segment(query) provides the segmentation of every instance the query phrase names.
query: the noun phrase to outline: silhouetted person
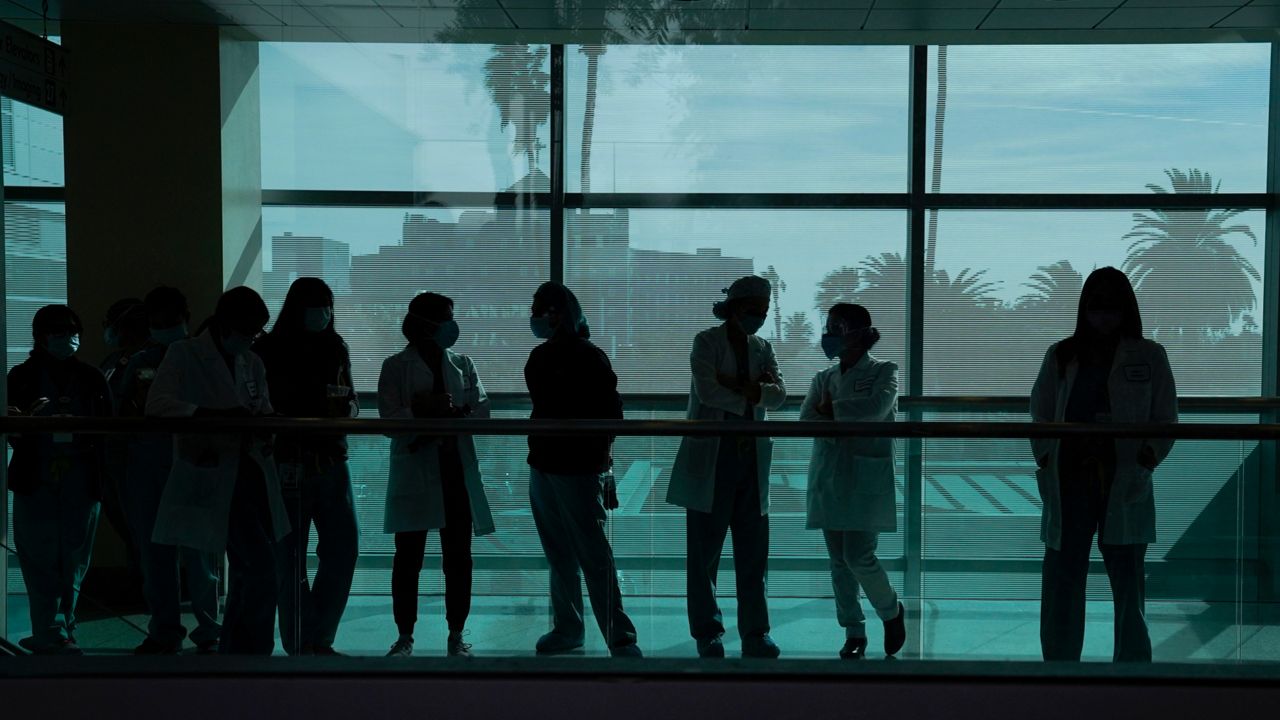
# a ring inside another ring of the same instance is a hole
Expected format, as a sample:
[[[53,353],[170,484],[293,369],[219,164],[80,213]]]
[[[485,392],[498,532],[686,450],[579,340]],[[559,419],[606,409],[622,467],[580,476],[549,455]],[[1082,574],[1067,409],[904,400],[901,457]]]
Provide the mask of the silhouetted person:
[[[188,593],[197,627],[189,636],[201,654],[216,651],[221,629],[218,619],[217,575],[221,557],[210,552],[152,541],[161,499],[172,471],[174,440],[168,433],[123,435],[128,471],[121,492],[125,508],[140,553],[144,595],[151,615],[147,637],[133,652],[140,655],[170,655],[179,653],[188,634],[181,617],[180,561],[184,569]],[[189,308],[186,297],[174,287],[154,288],[144,300],[151,341],[135,353],[121,374],[121,390],[116,402],[121,417],[143,417],[156,374],[171,345],[188,339]]]
[[[583,646],[585,633],[581,587],[584,575],[596,621],[614,657],[641,657],[635,628],[624,610],[613,555],[605,530],[607,476],[612,466],[612,437],[595,435],[583,437],[529,437],[530,495],[534,521],[549,564],[553,629],[538,640],[536,648],[540,654],[566,653]],[[524,371],[532,403],[531,419],[621,419],[623,415],[617,380],[607,356],[589,340],[590,331],[577,298],[560,283],[546,282],[534,293],[530,323],[533,334],[544,341],[532,350]]]
[[[1111,586],[1115,610],[1114,656],[1115,661],[1151,661],[1152,647],[1144,615],[1145,593],[1144,561],[1148,544],[1156,540],[1152,473],[1174,445],[1170,439],[1069,438],[1032,440],[1043,507],[1041,538],[1046,545],[1042,585],[1041,643],[1045,660],[1079,661],[1083,647],[1089,553],[1096,533]],[[1030,411],[1033,421],[1088,423],[1176,423],[1178,416],[1175,383],[1164,347],[1143,337],[1139,305],[1128,279],[1120,270],[1108,267],[1091,272],[1082,290],[1074,335],[1049,347],[1032,392]]]
[[[124,298],[112,303],[102,322],[104,347],[108,352],[99,367],[108,382],[118,414],[125,369],[135,353],[142,349],[149,340],[149,330],[143,301],[136,298]],[[125,546],[127,569],[134,588],[141,585],[142,576],[139,541],[134,535],[122,495],[127,473],[124,436],[104,435],[107,455],[101,513]]]
[[[472,536],[490,535],[495,529],[484,488],[472,435],[419,436],[392,436],[384,531],[396,535],[392,577],[393,613],[399,636],[387,655],[406,657],[413,653],[418,607],[419,582],[428,530],[439,530],[445,586],[445,610],[448,633],[445,650],[450,657],[469,657],[471,646],[463,640],[471,603],[473,559],[471,549]],[[401,329],[409,345],[383,363],[378,385],[379,412],[382,418],[458,419],[489,418],[489,400],[471,358],[451,351],[461,331],[455,319],[452,299],[433,293],[421,293],[411,301]]]
[[[218,435],[176,435],[173,468],[161,499],[153,541],[214,553],[226,551],[229,561],[228,586],[220,653],[270,655],[274,647],[277,583],[275,542],[289,533],[290,527],[268,441],[253,433]],[[147,399],[146,411],[148,416],[175,417],[247,418],[272,414],[264,365],[251,348],[270,317],[265,304],[256,292],[244,286],[224,292],[206,329],[193,338],[172,343],[159,367]]]
[[[687,509],[687,569],[689,626],[701,658],[724,658],[722,615],[716,599],[717,574],[726,536],[731,528],[738,601],[738,626],[744,657],[775,658],[781,653],[771,638],[766,595],[766,580],[769,545],[769,478],[773,440],[763,437],[727,436],[723,437],[687,437],[682,440],[671,475],[667,501]],[[737,279],[726,291],[728,299],[714,304],[713,313],[723,324],[697,333],[691,354],[692,380],[687,418],[699,420],[765,420],[767,410],[777,409],[785,401],[786,391],[771,344],[756,335],[768,314],[771,289],[768,281],[756,275]]]
[[[359,552],[359,534],[349,467],[347,438],[340,435],[281,435],[276,438],[274,455],[293,531],[277,545],[279,582],[279,629],[284,649],[290,654],[335,655],[332,647],[348,600]],[[334,298],[330,287],[320,278],[302,277],[292,282],[273,328],[254,348],[265,366],[272,405],[278,415],[307,418],[345,418],[357,416],[359,408],[352,381],[349,348],[334,328]],[[309,582],[306,561],[312,523],[318,536],[315,581]]]
[[[884,624],[884,647],[886,655],[895,655],[905,643],[905,613],[902,605],[875,553],[880,532],[895,532],[897,515],[893,439],[889,438],[815,438],[808,476],[806,528],[822,530],[829,556],[838,623],[845,629],[846,640],[839,657],[858,660],[865,656],[867,637],[859,593],[863,591]],[[878,359],[869,353],[881,337],[866,309],[859,305],[840,303],[830,309],[821,345],[827,357],[839,363],[816,374],[801,409],[800,420],[813,422],[894,422],[897,412],[898,368],[895,363]]]
[[[21,645],[35,654],[81,655],[75,639],[77,601],[83,577],[88,570],[98,519],[104,480],[105,446],[101,435],[43,434],[30,433],[7,436],[13,451],[8,470],[9,487],[13,494],[13,533],[19,565],[28,594],[32,636],[21,641]],[[100,417],[113,414],[109,385],[98,369],[75,358],[83,326],[78,316],[64,304],[42,307],[33,318],[33,348],[28,359],[8,373],[8,415]]]

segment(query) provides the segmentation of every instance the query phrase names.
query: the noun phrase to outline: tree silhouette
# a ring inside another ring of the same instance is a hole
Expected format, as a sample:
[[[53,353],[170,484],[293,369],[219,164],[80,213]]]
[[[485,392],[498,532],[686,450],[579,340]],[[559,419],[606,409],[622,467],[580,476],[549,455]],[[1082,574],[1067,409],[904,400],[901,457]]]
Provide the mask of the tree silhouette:
[[[775,325],[775,339],[779,340],[783,339],[782,316],[780,304],[780,296],[787,288],[786,283],[781,278],[774,265],[770,265],[760,276],[770,282],[772,297],[772,306]]]
[[[1230,240],[1232,235],[1242,235],[1256,245],[1257,237],[1247,224],[1230,224],[1244,209],[1212,210],[1208,209],[1162,210],[1134,213],[1134,229],[1123,237],[1131,241],[1123,268],[1131,277],[1153,330],[1179,334],[1190,333],[1221,338],[1238,323],[1248,323],[1258,304],[1253,283],[1262,281],[1260,273]],[[1209,173],[1194,169],[1187,170],[1169,169],[1164,172],[1170,183],[1170,189],[1150,183],[1146,187],[1155,194],[1216,193],[1220,186]],[[1196,292],[1189,291],[1191,287],[1202,288]]]
[[[550,76],[543,68],[550,52],[548,46],[512,45],[494,45],[490,58],[484,63],[485,85],[499,111],[501,129],[505,131],[508,126],[514,127],[515,133],[511,154],[518,156],[522,154],[526,157],[530,175],[537,167],[537,160],[541,145],[537,139],[538,127],[549,122],[550,94],[549,88]]]
[[[800,347],[811,346],[816,331],[814,325],[808,318],[806,313],[796,312],[790,315],[783,324],[782,338],[785,343]]]
[[[941,193],[941,186],[943,152],[946,108],[948,89],[948,46],[938,44],[936,65],[937,85],[934,125],[930,190],[934,193]],[[926,277],[933,275],[936,269],[937,234],[938,226],[938,209],[929,210],[924,263]]]
[[[1017,300],[1017,309],[1022,310],[1052,308],[1073,307],[1077,304],[1083,285],[1083,275],[1075,270],[1068,260],[1061,260],[1051,264],[1040,266],[1024,286],[1032,291]]]
[[[587,76],[582,135],[580,176],[581,192],[585,194],[590,192],[590,173],[591,155],[597,93],[598,70],[600,57],[607,52],[607,46],[603,44],[583,44],[578,50],[587,57]]]

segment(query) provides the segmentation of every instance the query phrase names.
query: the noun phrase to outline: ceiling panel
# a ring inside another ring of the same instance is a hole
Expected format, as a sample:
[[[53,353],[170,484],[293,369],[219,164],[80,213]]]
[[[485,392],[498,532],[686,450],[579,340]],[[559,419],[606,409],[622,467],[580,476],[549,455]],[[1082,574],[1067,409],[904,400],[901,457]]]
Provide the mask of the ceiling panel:
[[[982,30],[998,30],[1002,29],[1021,30],[1042,30],[1085,29],[1092,28],[1113,11],[1105,8],[1051,9],[1010,9],[996,8],[982,25]]]
[[[818,28],[833,30],[854,30],[861,29],[869,13],[867,8],[851,9],[774,10],[751,10],[748,17],[750,30],[812,30]]]
[[[1174,28],[1197,28],[1210,27],[1234,11],[1229,7],[1200,7],[1130,8],[1125,7],[1117,10],[1100,24],[1098,28],[1131,29]]]
[[[953,9],[949,10],[895,9],[879,9],[877,2],[877,7],[872,9],[866,22],[865,29],[872,30],[974,30],[988,13],[989,9]]]
[[[917,9],[942,10],[965,9],[989,9],[996,6],[998,0],[877,0],[874,4],[874,10]]]
[[[499,28],[508,28],[512,27],[507,14],[498,8],[467,8],[464,14],[453,8],[399,7],[385,6],[384,11],[394,18],[403,27],[439,28],[456,25],[464,22],[469,27]]]
[[[399,23],[381,7],[376,7],[345,5],[314,5],[309,3],[305,6],[311,13],[327,25],[337,28],[394,28],[401,27]]]
[[[1084,8],[1088,9],[1097,8],[1117,8],[1124,4],[1126,0],[1000,0],[999,9],[1073,9]]]
[[[1223,28],[1275,28],[1280,27],[1280,4],[1271,6],[1251,6],[1242,8],[1217,23],[1216,27]]]

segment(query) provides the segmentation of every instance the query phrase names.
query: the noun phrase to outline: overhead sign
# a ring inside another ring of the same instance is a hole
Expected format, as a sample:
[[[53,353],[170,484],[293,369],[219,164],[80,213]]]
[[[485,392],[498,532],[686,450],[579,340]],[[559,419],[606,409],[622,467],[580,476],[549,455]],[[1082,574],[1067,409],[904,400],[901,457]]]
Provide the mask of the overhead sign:
[[[0,95],[63,115],[67,104],[67,85],[68,73],[66,51],[58,45],[7,23],[0,22]]]

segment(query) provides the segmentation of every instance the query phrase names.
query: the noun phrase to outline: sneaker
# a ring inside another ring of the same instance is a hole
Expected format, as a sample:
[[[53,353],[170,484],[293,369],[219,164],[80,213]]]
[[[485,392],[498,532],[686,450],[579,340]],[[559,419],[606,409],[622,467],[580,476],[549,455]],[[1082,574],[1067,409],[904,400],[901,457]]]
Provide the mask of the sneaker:
[[[40,643],[33,636],[19,641],[19,646],[35,655],[52,656],[80,656],[84,654],[82,649],[71,639],[62,638],[50,643]]]
[[[780,657],[780,650],[776,644],[768,634],[761,635],[743,639],[742,646],[742,656],[749,658],[774,659]]]
[[[846,642],[839,653],[839,657],[843,659],[864,659],[866,648],[868,643],[866,637],[855,638],[851,637],[846,639]]]
[[[133,654],[138,656],[159,655],[175,655],[179,654],[182,648],[182,640],[165,642],[167,641],[158,640],[152,636],[148,636],[133,650]]]
[[[610,648],[610,655],[614,658],[642,658],[643,654],[637,643],[631,643],[630,644],[615,646]]]
[[[584,638],[572,638],[566,635],[553,631],[541,636],[536,644],[536,652],[540,655],[552,655],[566,653],[584,647]]]
[[[402,637],[395,642],[387,654],[387,657],[411,657],[413,653],[414,642],[412,638],[404,638]]]
[[[717,636],[709,639],[697,639],[697,650],[699,658],[708,659],[721,659],[725,657],[725,651],[721,636]]]
[[[902,649],[905,644],[906,639],[905,616],[905,606],[899,601],[897,616],[890,620],[884,621],[884,649],[887,656],[893,656]]]
[[[471,652],[472,645],[463,641],[463,632],[450,632],[447,641],[447,655],[450,657],[461,657],[468,658],[472,657]]]
[[[214,655],[219,654],[220,648],[219,642],[216,640],[208,641],[197,645],[196,652],[197,655]]]

